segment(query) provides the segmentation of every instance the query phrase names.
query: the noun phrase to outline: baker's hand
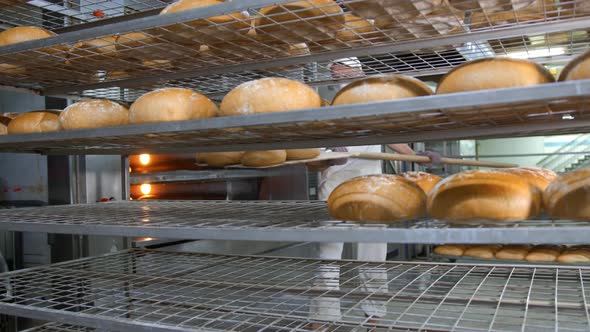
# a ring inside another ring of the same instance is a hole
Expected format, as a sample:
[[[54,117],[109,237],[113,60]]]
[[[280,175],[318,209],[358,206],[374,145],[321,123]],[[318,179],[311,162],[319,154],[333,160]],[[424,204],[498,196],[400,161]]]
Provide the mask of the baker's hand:
[[[433,165],[439,164],[441,163],[441,159],[442,157],[440,153],[433,151],[421,151],[416,153],[416,155],[426,156],[430,158],[430,162],[419,163],[428,168],[432,168]]]

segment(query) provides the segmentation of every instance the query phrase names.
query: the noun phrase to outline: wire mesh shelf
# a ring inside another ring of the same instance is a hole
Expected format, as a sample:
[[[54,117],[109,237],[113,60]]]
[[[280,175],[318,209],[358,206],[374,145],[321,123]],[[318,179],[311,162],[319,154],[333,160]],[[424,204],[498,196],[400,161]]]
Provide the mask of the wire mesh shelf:
[[[125,236],[132,237],[155,237],[179,239],[207,239],[310,242],[381,242],[404,243],[526,243],[587,244],[588,238],[579,235],[590,230],[590,222],[540,219],[506,223],[481,223],[469,225],[455,225],[437,220],[427,219],[389,224],[355,224],[333,220],[329,215],[324,202],[318,201],[129,201],[93,204],[10,209],[0,211],[0,230]]]
[[[308,8],[296,7],[287,0],[252,0],[230,2],[183,12],[147,17],[93,27],[48,38],[0,48],[0,84],[43,90],[47,94],[72,94],[85,97],[98,97],[131,102],[145,91],[164,86],[182,86],[192,88],[213,97],[218,97],[242,82],[262,77],[277,76],[301,79],[313,84],[324,84],[379,73],[401,73],[420,75],[443,72],[470,59],[493,56],[506,56],[535,59],[539,61],[565,61],[589,46],[590,8],[585,1],[524,1],[531,6],[516,7],[501,5],[492,8],[488,1],[462,0],[447,2],[424,0],[404,0],[392,6],[385,1],[367,0],[343,0],[343,12],[334,11],[335,5],[323,5],[301,0]],[[356,57],[359,64],[347,72],[334,73],[329,69],[333,60]],[[260,9],[278,2],[274,12]],[[228,19],[220,23],[218,17],[222,12]],[[163,4],[155,0],[154,7]]]
[[[105,330],[96,329],[85,327],[66,324],[48,323],[43,325],[22,331],[25,332],[102,332]]]
[[[375,263],[352,261],[325,261],[307,259],[179,253],[134,249],[113,254],[14,272],[0,275],[14,287],[11,297],[0,303],[0,313],[9,314],[116,331],[192,331],[196,330],[267,331],[308,331],[311,322],[328,331],[350,330],[360,327],[388,330],[521,331],[587,331],[590,327],[586,285],[590,280],[590,270],[585,268],[523,266],[465,265],[391,262]]]
[[[547,84],[533,87],[467,92],[458,94],[438,95],[375,103],[343,105],[298,111],[270,113],[176,122],[159,123],[36,134],[0,135],[0,152],[15,152],[61,154],[129,154],[152,153],[259,150],[379,144],[388,143],[484,137],[526,136],[589,132],[588,109],[590,94],[590,80]]]

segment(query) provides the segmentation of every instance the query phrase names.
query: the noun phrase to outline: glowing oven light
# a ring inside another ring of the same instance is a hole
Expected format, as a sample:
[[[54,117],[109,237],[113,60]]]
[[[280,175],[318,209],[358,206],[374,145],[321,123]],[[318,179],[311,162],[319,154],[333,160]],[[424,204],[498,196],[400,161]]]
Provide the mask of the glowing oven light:
[[[151,185],[146,183],[145,183],[140,186],[140,190],[143,195],[149,195],[151,191]]]
[[[148,165],[150,162],[151,158],[149,154],[142,154],[139,156],[139,160],[142,165]]]

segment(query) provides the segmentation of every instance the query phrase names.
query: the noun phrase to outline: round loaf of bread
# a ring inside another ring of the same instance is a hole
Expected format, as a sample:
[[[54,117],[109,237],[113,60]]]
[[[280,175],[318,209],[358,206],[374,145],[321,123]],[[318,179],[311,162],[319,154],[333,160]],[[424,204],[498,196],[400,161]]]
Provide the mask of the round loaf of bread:
[[[565,66],[561,72],[559,77],[559,81],[579,80],[586,79],[590,78],[590,51],[586,51],[586,52],[579,56],[573,59]]]
[[[338,40],[345,41],[353,41],[361,39],[365,39],[369,40],[373,42],[379,42],[373,38],[380,36],[383,37],[383,34],[375,34],[375,26],[369,21],[354,15],[350,14],[345,14],[345,22],[344,29],[337,32],[336,37]]]
[[[495,253],[500,249],[500,245],[474,245],[469,247],[464,251],[463,256],[475,258],[489,259],[493,259],[495,257]]]
[[[590,220],[590,168],[581,168],[566,174],[558,178],[547,187],[543,195],[545,211],[553,218],[580,220]]]
[[[516,175],[526,180],[533,186],[541,192],[545,191],[548,185],[553,182],[558,176],[554,171],[547,169],[536,167],[519,167],[517,168],[510,168],[498,169],[498,171],[504,172]]]
[[[579,264],[584,262],[585,264],[590,263],[590,251],[586,249],[568,248],[563,253],[558,256],[557,261],[561,263],[566,263],[570,264],[575,263]]]
[[[286,150],[267,150],[265,151],[249,151],[245,152],[243,156],[241,161],[242,165],[252,167],[262,167],[278,165],[284,163],[287,159],[287,155]]]
[[[204,163],[210,166],[215,167],[222,167],[230,165],[240,164],[243,156],[245,152],[210,152],[206,153],[199,153],[197,157],[197,162]]]
[[[440,80],[436,93],[443,94],[469,91],[529,86],[546,83],[554,82],[554,78],[551,73],[542,66],[531,61],[518,59],[502,58],[488,58],[475,60],[461,65],[455,68],[448,73]]]
[[[216,105],[207,97],[192,90],[181,88],[164,88],[147,93],[138,98],[131,106],[129,112],[129,123],[133,124],[174,121],[197,119],[214,117],[218,109]]]
[[[525,259],[530,262],[552,262],[556,261],[563,249],[564,248],[560,246],[550,245],[540,245],[532,248],[527,255]]]
[[[496,252],[495,257],[496,259],[507,260],[524,260],[528,254],[530,249],[530,245],[506,245]]]
[[[428,208],[430,216],[453,222],[480,221],[490,220],[497,221],[514,221],[526,219],[538,215],[541,202],[541,195],[524,179],[512,174],[495,171],[479,171],[475,170],[456,174],[446,178],[437,184],[435,188],[428,194]]]
[[[6,135],[8,132],[8,125],[12,119],[6,116],[0,115],[0,135]]]
[[[55,36],[55,33],[49,31],[42,28],[31,26],[23,26],[19,27],[16,27],[0,32],[0,46],[4,46],[28,41],[33,40],[41,39],[50,37]]]
[[[312,148],[310,149],[292,149],[286,150],[287,154],[287,160],[299,160],[310,159],[315,158],[320,155],[320,149],[318,148]]]
[[[408,220],[425,216],[426,196],[419,186],[401,176],[385,174],[378,174],[353,178],[341,184],[333,190],[328,199],[327,203],[330,214],[335,218],[340,220],[373,223],[384,223]]]
[[[339,105],[370,102],[392,100],[430,95],[433,91],[426,84],[409,76],[391,74],[387,75],[374,76],[357,80],[354,81],[339,91],[335,96],[331,105]]]
[[[160,13],[160,15],[179,12],[192,9],[209,6],[221,4],[225,2],[224,0],[180,0],[175,2],[174,2],[163,9]],[[236,21],[237,20],[243,20],[247,22],[245,26],[249,28],[250,24],[246,20],[250,17],[241,12],[235,12],[228,15],[223,15],[208,17],[207,20],[212,22],[216,24],[223,24]],[[194,22],[189,22],[192,24],[199,23],[205,25],[209,25],[206,20],[199,20]]]
[[[454,256],[462,256],[467,247],[466,245],[458,244],[447,244],[443,245],[435,246],[434,253],[439,255]]]
[[[128,124],[129,111],[125,107],[117,103],[107,100],[95,99],[93,100],[87,100],[76,103],[69,106],[61,113],[59,118],[62,128],[67,130],[78,129],[98,128],[103,127],[118,126]]]
[[[224,97],[220,106],[220,115],[225,116],[286,111],[319,107],[321,106],[321,99],[317,93],[310,87],[304,84],[294,80],[283,78],[264,78],[257,80],[251,81],[241,84],[232,90]]]
[[[401,176],[415,183],[427,194],[434,188],[436,184],[442,180],[442,178],[436,175],[424,172],[406,172],[401,174]]]
[[[8,126],[8,134],[34,133],[40,133],[57,131],[61,130],[61,125],[59,119],[60,111],[54,110],[50,110],[46,111],[37,111],[25,113],[20,115],[11,121]]]

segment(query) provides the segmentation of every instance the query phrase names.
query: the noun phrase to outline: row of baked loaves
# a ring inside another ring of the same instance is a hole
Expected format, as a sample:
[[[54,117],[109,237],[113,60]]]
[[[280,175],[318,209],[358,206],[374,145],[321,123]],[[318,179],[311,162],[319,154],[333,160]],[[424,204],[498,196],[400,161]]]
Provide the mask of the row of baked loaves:
[[[467,223],[504,222],[526,220],[538,216],[543,210],[553,218],[580,220],[590,220],[590,168],[579,169],[559,177],[552,171],[540,168],[522,167],[484,171],[478,170],[462,172],[443,179],[435,175],[421,172],[398,175],[381,174],[364,176],[351,179],[336,187],[330,195],[327,203],[330,214],[335,218],[340,220],[373,223],[386,223],[403,221],[421,218],[426,216],[455,223]]]
[[[80,129],[143,123],[198,119],[219,116],[244,115],[257,113],[278,112],[320,107],[325,104],[314,89],[300,82],[284,78],[264,78],[241,84],[230,91],[223,99],[219,107],[207,97],[192,90],[180,88],[164,88],[147,93],[137,99],[129,109],[112,101],[102,100],[86,100],[69,106],[59,115],[54,111],[39,111],[14,119],[14,124],[7,129],[5,123],[0,122],[0,133],[21,133],[44,132],[62,129]],[[452,70],[443,77],[438,85],[436,93],[441,94],[477,90],[525,86],[554,82],[554,77],[543,67],[530,61],[505,58],[491,58],[472,61]],[[332,105],[339,105],[390,100],[424,96],[432,94],[432,89],[419,80],[407,76],[390,74],[368,77],[354,81],[339,91],[331,102]],[[581,79],[590,78],[590,51],[572,61],[561,73],[560,80]]]
[[[225,166],[241,164],[245,166],[258,167],[278,165],[288,160],[302,160],[316,158],[320,153],[320,149],[316,148],[310,149],[271,150],[259,151],[235,152],[220,152],[198,153],[196,160],[198,164],[205,164],[212,167],[223,167]]]
[[[571,263],[590,263],[590,245],[577,245],[573,246],[551,245],[495,245],[491,244],[487,245],[446,244],[435,247],[434,252],[439,255],[485,259],[514,260],[525,260],[531,262],[548,262]]]

